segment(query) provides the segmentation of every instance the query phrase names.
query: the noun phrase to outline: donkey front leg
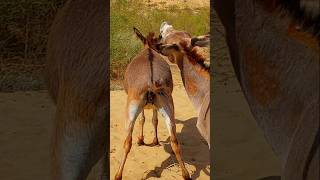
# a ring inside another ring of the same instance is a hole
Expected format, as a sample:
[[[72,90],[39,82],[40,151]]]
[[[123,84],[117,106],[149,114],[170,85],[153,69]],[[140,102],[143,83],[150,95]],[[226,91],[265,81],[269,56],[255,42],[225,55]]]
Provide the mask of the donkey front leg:
[[[126,126],[125,128],[126,136],[124,144],[124,153],[119,167],[117,172],[115,176],[115,180],[121,180],[124,167],[127,157],[127,156],[131,149],[132,143],[132,133],[134,126],[135,121],[137,117],[141,111],[143,107],[142,104],[144,103],[140,100],[131,100],[128,95],[127,106],[127,117]]]
[[[140,147],[140,145],[144,145],[145,144],[144,141],[143,131],[145,120],[144,110],[142,110],[140,122],[139,120],[140,132],[140,134],[139,134],[137,143]]]
[[[106,152],[106,119],[101,117],[92,117],[92,119],[88,117],[84,119],[74,112],[66,112],[64,108],[58,108],[56,115],[52,154],[52,180],[85,180],[87,177],[91,169]]]
[[[182,159],[181,150],[181,149],[176,136],[176,128],[174,120],[174,108],[173,101],[171,96],[166,96],[160,95],[162,96],[158,96],[157,103],[158,110],[165,120],[169,133],[171,146],[173,150],[177,160],[180,166],[182,171],[182,175],[185,180],[191,180],[190,176],[186,168]]]

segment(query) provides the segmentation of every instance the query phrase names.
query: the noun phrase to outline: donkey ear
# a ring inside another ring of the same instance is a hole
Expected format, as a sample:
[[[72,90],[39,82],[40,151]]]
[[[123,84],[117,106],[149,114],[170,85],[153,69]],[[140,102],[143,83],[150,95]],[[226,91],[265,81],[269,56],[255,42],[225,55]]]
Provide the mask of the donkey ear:
[[[210,34],[206,35],[194,37],[191,40],[191,44],[193,47],[196,46],[202,47],[206,47],[210,46],[210,35],[208,35]]]
[[[133,27],[133,29],[138,38],[145,44],[146,43],[146,39],[142,34],[137,28]]]

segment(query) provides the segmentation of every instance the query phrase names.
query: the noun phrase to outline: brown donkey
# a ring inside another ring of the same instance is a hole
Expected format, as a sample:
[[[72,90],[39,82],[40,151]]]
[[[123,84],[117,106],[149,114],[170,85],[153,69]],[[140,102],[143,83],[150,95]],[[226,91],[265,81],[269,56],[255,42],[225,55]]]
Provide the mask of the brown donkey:
[[[199,54],[197,48],[207,46],[211,43],[208,35],[195,37],[191,38],[190,34],[182,31],[178,31],[174,29],[172,25],[168,24],[167,22],[163,22],[160,27],[161,39],[162,45],[159,46],[161,53],[167,56],[170,61],[177,64],[180,70],[184,86],[189,97],[195,108],[198,113],[197,127],[200,133],[207,142],[210,148],[210,72],[209,67],[204,64],[205,59]]]
[[[226,38],[235,72],[254,117],[265,135],[266,139],[280,159],[282,169],[281,180],[320,180],[319,169],[320,148],[319,117],[319,59],[320,13],[318,0],[274,0],[270,1],[256,0],[228,0],[222,1],[218,0],[213,3],[226,31]]]
[[[56,106],[56,113],[54,123],[52,150],[52,180],[82,180],[86,179],[92,167],[101,159],[101,170],[100,179],[107,179],[108,165],[106,155],[107,150],[106,146],[107,138],[107,122],[109,105],[108,66],[108,45],[107,41],[108,23],[108,5],[107,1],[97,0],[74,0],[66,2],[64,6],[58,13],[52,25],[49,37],[46,68],[49,92]]]
[[[127,99],[126,123],[125,128],[126,136],[124,144],[124,153],[118,170],[115,176],[116,180],[122,179],[122,175],[127,156],[130,151],[132,144],[132,133],[135,121],[139,114],[146,108],[153,108],[153,120],[155,131],[155,135],[154,144],[159,143],[156,135],[157,123],[157,110],[164,118],[169,132],[171,145],[182,170],[182,175],[184,179],[191,179],[182,159],[180,147],[176,135],[176,130],[174,114],[174,106],[172,96],[173,85],[171,72],[169,66],[159,53],[154,50],[157,41],[152,32],[146,39],[137,29],[133,29],[144,45],[144,48],[131,62],[127,67],[125,74],[124,86],[127,94],[128,94]],[[143,128],[144,118],[143,116],[141,126],[141,132],[137,142],[143,145]]]

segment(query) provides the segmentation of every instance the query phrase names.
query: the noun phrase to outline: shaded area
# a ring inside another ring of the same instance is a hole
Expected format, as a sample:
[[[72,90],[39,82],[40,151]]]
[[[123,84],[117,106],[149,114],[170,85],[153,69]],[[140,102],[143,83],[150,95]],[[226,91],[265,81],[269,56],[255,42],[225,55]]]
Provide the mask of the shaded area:
[[[188,164],[196,167],[195,171],[190,173],[192,179],[196,179],[200,177],[200,172],[203,171],[206,175],[210,176],[210,173],[207,168],[210,164],[210,156],[208,147],[205,141],[198,132],[196,135],[194,132],[197,131],[196,124],[197,119],[196,117],[183,121],[176,119],[176,124],[183,124],[183,127],[180,133],[177,133],[177,137],[180,144],[182,148],[182,156],[186,164]],[[152,177],[156,177],[160,178],[164,170],[169,168],[173,166],[178,166],[176,158],[170,144],[170,136],[164,141],[160,142],[162,146],[166,153],[171,154],[168,158],[162,162],[160,167],[156,167],[152,170],[146,175],[145,179],[148,179]],[[199,154],[194,155],[196,156],[187,156],[187,154],[194,154],[187,151],[193,148],[203,148],[203,147],[207,148],[207,153]],[[198,159],[201,160],[201,163],[197,162]],[[191,132],[195,135],[190,136]],[[188,137],[190,138],[183,138]]]
[[[50,169],[51,135],[55,110],[55,108],[51,100],[46,91],[30,91],[28,92],[0,93],[0,120],[1,124],[0,129],[0,152],[1,156],[0,161],[0,179],[3,180],[50,180]],[[97,180],[98,167],[95,167],[87,180]]]

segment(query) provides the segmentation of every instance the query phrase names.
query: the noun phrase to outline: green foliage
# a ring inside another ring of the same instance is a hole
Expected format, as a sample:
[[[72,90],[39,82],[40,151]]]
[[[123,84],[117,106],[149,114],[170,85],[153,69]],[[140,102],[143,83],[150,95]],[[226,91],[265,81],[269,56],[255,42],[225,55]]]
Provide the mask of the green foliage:
[[[36,63],[41,64],[44,56],[45,56],[45,51],[48,29],[58,8],[61,6],[64,0],[30,0],[26,1],[22,0],[12,0],[8,1],[1,1],[0,4],[0,49],[1,61],[4,63],[11,61],[12,58],[16,59],[19,58],[24,59],[24,62],[13,62],[16,63]]]
[[[119,0],[111,0],[110,23],[111,27],[110,42],[111,64],[111,78],[116,79],[121,78],[123,75],[117,68],[125,69],[126,64],[137,54],[142,47],[142,43],[135,35],[132,28],[135,27],[139,29],[145,35],[150,32],[155,32],[158,36],[160,26],[163,21],[168,21],[177,29],[185,30],[193,35],[199,35],[207,33],[210,31],[210,11],[209,7],[196,9],[184,8],[176,6],[172,6],[165,8],[158,8],[161,6],[149,6],[141,1]]]
[[[46,53],[46,49],[47,37],[50,25],[59,7],[61,7],[65,0],[2,0],[0,3],[0,91],[31,90],[36,90],[45,88],[44,85],[44,81],[42,73],[44,64],[44,60]]]
[[[0,91],[25,90],[34,90],[44,88],[42,74],[46,49],[47,37],[51,23],[57,11],[63,4],[67,0],[1,0],[0,6]],[[147,5],[146,1],[138,0],[111,0],[110,24],[111,28],[110,36],[111,70],[111,79],[115,80],[122,79],[125,68],[128,63],[139,51],[142,47],[142,43],[135,35],[132,28],[137,27],[144,35],[153,30],[158,35],[160,25],[163,21],[167,21],[173,24],[175,28],[187,31],[195,35],[199,35],[209,32],[209,8],[192,9],[175,6],[171,6],[166,8],[158,8],[162,5]]]

